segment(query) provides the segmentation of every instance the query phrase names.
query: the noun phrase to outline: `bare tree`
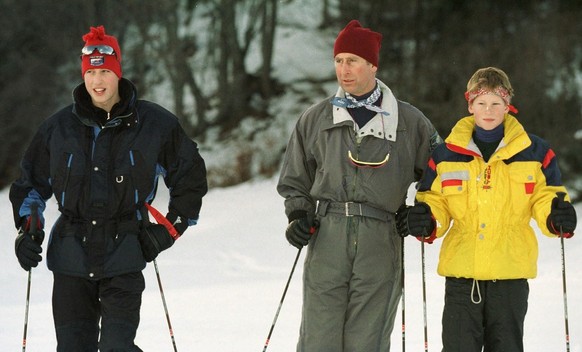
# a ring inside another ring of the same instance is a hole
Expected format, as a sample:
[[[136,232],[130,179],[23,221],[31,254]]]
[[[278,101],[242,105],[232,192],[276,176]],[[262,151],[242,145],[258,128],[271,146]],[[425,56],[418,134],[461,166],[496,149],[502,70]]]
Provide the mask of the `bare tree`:
[[[74,16],[74,11],[79,9],[76,4],[67,1],[50,3],[37,3],[14,0],[0,0],[0,22],[3,28],[0,32],[0,55],[2,59],[0,63],[0,101],[2,102],[0,110],[0,138],[3,142],[0,146],[0,187],[4,187],[18,176],[18,163],[28,142],[41,122],[63,104],[70,102],[71,86],[67,79],[59,74],[59,67],[69,62],[78,62],[81,38],[77,33],[79,19]],[[56,88],[66,85],[66,96],[59,96]],[[80,69],[75,77],[80,77]],[[79,41],[69,40],[73,37]]]
[[[273,75],[273,58],[280,8],[295,0],[159,0],[154,2],[134,0],[66,0],[39,3],[31,0],[0,0],[0,21],[4,29],[0,34],[0,102],[0,139],[0,188],[16,177],[18,162],[25,146],[41,121],[60,107],[71,102],[70,89],[81,81],[78,58],[82,35],[92,26],[102,24],[123,43],[124,75],[136,83],[141,96],[151,96],[160,92],[169,94],[171,107],[191,136],[200,138],[210,125],[228,133],[244,118],[269,118],[269,105],[273,97],[284,89]],[[380,56],[379,77],[390,85],[397,96],[416,105],[435,122],[441,134],[446,135],[455,121],[468,111],[462,94],[469,76],[480,66],[498,66],[508,72],[516,89],[515,102],[520,111],[519,117],[531,131],[549,139],[553,147],[561,152],[563,164],[580,173],[580,142],[571,138],[573,131],[582,129],[582,102],[580,78],[582,67],[582,48],[580,44],[582,5],[573,1],[528,0],[513,2],[492,2],[425,0],[406,1],[396,0],[324,0],[309,12],[321,15],[319,30],[340,30],[352,18],[384,34]]]
[[[273,91],[272,76],[272,65],[274,45],[277,21],[277,0],[263,0],[260,3],[261,29],[260,27],[261,37],[261,41],[262,65],[260,71],[260,89],[263,101],[267,103],[270,99]],[[267,104],[264,104],[265,109]]]

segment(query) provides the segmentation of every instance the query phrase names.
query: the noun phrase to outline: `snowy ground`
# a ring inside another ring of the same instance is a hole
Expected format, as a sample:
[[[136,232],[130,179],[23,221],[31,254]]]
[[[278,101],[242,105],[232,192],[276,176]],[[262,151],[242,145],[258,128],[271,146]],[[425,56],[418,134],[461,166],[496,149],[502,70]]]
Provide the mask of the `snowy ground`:
[[[282,200],[275,191],[275,179],[253,182],[226,189],[214,189],[205,197],[200,224],[190,230],[169,250],[157,257],[178,351],[214,351],[225,352],[262,351],[297,250],[287,244],[283,235],[286,222],[283,212]],[[560,241],[540,236],[539,277],[530,281],[529,311],[526,318],[525,347],[528,352],[566,351],[560,253]],[[27,275],[19,266],[14,255],[13,240],[15,234],[7,192],[0,192],[5,216],[0,225],[0,263],[4,269],[0,275],[0,344],[2,351],[15,351],[22,348],[22,343]],[[33,271],[28,333],[27,351],[55,351],[55,343],[50,305],[52,276],[43,263]],[[409,238],[406,242],[406,346],[408,351],[423,351],[423,322],[421,280],[420,242]],[[153,266],[149,265],[145,272],[147,284],[142,311],[142,320],[136,343],[145,351],[173,351]],[[572,352],[582,352],[582,277],[578,271],[582,266],[582,232],[566,243],[569,324]],[[292,352],[298,335],[301,302],[301,263],[296,269],[267,351]],[[440,352],[440,317],[443,305],[444,279],[435,274],[439,243],[426,247],[426,277],[428,324],[428,350]],[[393,351],[402,351],[401,335],[398,327],[393,334]],[[52,203],[46,215],[50,222],[56,218],[56,207]],[[156,206],[164,210],[166,199],[160,193]],[[582,214],[582,206],[577,204],[578,214]],[[400,315],[396,317],[398,326],[401,320]]]

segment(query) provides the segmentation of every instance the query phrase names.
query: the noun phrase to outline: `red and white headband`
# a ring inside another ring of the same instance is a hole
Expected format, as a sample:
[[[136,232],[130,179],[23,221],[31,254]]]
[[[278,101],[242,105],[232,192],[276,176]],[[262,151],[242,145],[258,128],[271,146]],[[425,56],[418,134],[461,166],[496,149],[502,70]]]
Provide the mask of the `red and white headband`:
[[[518,110],[512,105],[510,103],[511,96],[508,90],[500,86],[492,90],[481,88],[477,89],[479,90],[469,91],[465,92],[465,96],[466,100],[470,103],[476,98],[481,95],[489,94],[493,94],[498,96],[502,98],[508,106],[509,111],[514,113],[518,113]]]

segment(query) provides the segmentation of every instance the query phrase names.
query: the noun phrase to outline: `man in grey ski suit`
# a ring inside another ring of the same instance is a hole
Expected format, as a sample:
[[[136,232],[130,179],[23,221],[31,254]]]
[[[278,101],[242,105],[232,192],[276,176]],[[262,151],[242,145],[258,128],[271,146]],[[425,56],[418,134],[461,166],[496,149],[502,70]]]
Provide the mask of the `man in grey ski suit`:
[[[309,243],[304,269],[302,320],[297,352],[358,352],[389,351],[391,333],[401,293],[401,238],[395,229],[394,214],[405,201],[410,184],[420,179],[431,152],[441,140],[431,122],[416,108],[395,98],[390,89],[376,77],[381,34],[362,27],[358,21],[353,20],[339,33],[334,46],[335,65],[339,88],[335,95],[309,108],[299,119],[288,144],[277,189],[285,199],[285,209],[289,222],[286,232],[287,240],[298,249]]]

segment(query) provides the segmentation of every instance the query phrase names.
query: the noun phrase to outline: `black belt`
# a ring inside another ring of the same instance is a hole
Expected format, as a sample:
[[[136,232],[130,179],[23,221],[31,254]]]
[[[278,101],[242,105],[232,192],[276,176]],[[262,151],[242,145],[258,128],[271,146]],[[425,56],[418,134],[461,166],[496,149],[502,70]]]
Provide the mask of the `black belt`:
[[[320,201],[318,205],[317,212],[318,216],[324,216],[328,213],[340,214],[347,217],[356,216],[372,218],[383,221],[391,221],[395,217],[393,213],[362,203],[352,202],[342,202]]]

